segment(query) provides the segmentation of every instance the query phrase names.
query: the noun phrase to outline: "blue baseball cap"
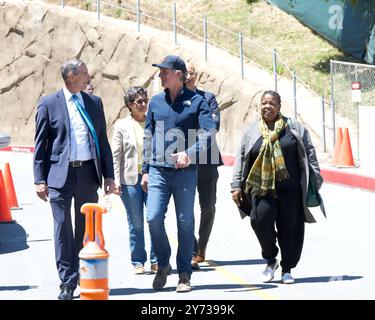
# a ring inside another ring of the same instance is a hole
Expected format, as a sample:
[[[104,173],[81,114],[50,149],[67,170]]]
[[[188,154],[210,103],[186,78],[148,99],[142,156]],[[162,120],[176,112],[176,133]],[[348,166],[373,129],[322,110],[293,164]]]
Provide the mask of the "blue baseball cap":
[[[187,69],[184,61],[178,56],[173,55],[169,55],[165,57],[161,63],[157,64],[152,64],[152,66],[162,68],[166,68],[170,69],[179,70],[183,72],[185,74],[187,71]]]

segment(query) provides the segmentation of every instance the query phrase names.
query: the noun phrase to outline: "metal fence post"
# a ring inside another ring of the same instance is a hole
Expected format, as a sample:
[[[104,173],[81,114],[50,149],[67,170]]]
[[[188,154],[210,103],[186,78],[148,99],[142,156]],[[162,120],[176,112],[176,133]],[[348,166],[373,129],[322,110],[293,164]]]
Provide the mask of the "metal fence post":
[[[357,156],[358,162],[360,159],[360,140],[359,136],[360,132],[359,117],[359,104],[357,103],[355,103],[356,112],[356,116],[357,134]],[[359,81],[358,78],[358,68],[356,64],[355,67],[355,81]]]
[[[334,96],[334,92],[333,73],[333,63],[331,59],[330,61],[330,87],[331,94],[330,105],[332,116],[332,130],[333,130],[332,134],[333,146],[332,150],[334,150],[336,141],[335,140],[335,134],[336,130],[335,123],[335,115]]]
[[[244,70],[243,53],[243,37],[241,31],[239,34],[239,41],[240,57],[240,67],[241,75],[241,79],[244,79]]]
[[[173,3],[173,25],[174,37],[175,45],[177,45],[177,28],[176,23],[177,25],[176,10],[176,3]]]
[[[61,0],[61,7],[64,8],[64,0]]]
[[[273,49],[272,57],[273,59],[273,65],[274,81],[274,91],[278,92],[277,91],[277,64],[276,49]]]
[[[137,0],[136,14],[137,16],[137,31],[140,32],[140,0]]]
[[[205,16],[203,19],[203,25],[204,41],[205,57],[205,61],[209,60],[208,59],[207,55],[208,51],[207,53],[208,46],[207,48],[208,43],[206,42],[208,42],[207,31],[207,19]]]
[[[321,98],[322,114],[322,128],[323,146],[323,152],[326,152],[326,141],[325,124],[325,105],[324,96],[323,94]]]
[[[96,1],[97,9],[97,20],[100,20],[100,0],[98,0]]]
[[[357,111],[356,113],[357,117],[357,148],[357,158],[359,162],[360,160],[360,129],[359,112],[359,103],[355,103]]]
[[[296,74],[294,70],[293,71],[292,75],[293,85],[293,94],[294,110],[294,114],[296,121],[297,119],[297,96],[296,79]]]

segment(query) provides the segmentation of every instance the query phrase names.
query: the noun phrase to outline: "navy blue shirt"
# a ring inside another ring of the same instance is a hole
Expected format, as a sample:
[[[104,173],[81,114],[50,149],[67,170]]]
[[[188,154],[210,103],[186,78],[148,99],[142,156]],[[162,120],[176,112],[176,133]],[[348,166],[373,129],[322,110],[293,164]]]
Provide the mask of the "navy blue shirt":
[[[212,135],[212,141],[209,142],[209,148],[206,153],[206,155],[201,157],[197,162],[201,165],[224,165],[217,143],[215,135]],[[220,112],[217,101],[213,93],[206,91],[201,90],[197,88],[195,92],[205,98],[208,104],[210,111],[212,117],[215,123],[216,127],[216,131],[218,132],[220,128]]]
[[[158,166],[174,168],[176,163],[170,154],[185,151],[192,160],[192,167],[196,164],[197,153],[204,152],[209,148],[210,139],[207,138],[215,133],[216,126],[205,98],[200,95],[183,87],[180,92],[172,103],[170,98],[168,88],[163,92],[152,97],[150,101],[146,117],[144,145],[144,162],[142,168],[142,172],[148,172],[149,166]]]

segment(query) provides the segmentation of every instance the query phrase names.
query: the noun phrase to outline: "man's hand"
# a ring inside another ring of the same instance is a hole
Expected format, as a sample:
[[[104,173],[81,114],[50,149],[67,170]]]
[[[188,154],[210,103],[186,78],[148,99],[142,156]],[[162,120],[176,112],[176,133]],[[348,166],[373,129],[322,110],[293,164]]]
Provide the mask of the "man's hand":
[[[48,194],[49,196],[48,190],[48,186],[44,183],[40,183],[42,184],[36,184],[36,190],[37,196],[41,199],[46,202],[48,201]]]
[[[241,201],[242,203],[243,198],[243,194],[242,191],[236,191],[232,192],[232,199],[236,204],[239,208]]]
[[[144,173],[142,177],[141,184],[142,190],[147,193],[148,191],[148,183],[149,175],[148,173]]]
[[[116,184],[115,189],[113,193],[120,196],[122,192],[121,187],[121,186]]]
[[[105,178],[104,185],[104,190],[105,194],[110,194],[115,192],[116,186],[116,185],[114,181],[112,178]]]
[[[192,162],[190,157],[188,156],[186,152],[177,152],[179,153],[175,153],[171,154],[172,158],[176,159],[175,160],[175,167],[178,169],[184,168],[188,167],[191,163]]]

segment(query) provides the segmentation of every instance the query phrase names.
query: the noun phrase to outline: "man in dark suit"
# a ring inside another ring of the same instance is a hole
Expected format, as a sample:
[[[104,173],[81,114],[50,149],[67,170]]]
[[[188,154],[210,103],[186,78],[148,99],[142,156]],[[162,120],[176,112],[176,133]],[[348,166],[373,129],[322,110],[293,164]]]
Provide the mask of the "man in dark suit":
[[[204,261],[207,244],[212,230],[215,216],[216,193],[217,187],[217,181],[219,176],[217,167],[223,163],[219,149],[215,138],[213,138],[210,147],[205,155],[200,155],[199,163],[197,167],[197,188],[199,196],[199,201],[201,210],[200,223],[198,232],[199,236],[198,241],[195,239],[193,255],[191,264],[193,269],[199,269],[199,263]],[[190,62],[187,65],[187,74],[186,87],[191,90],[204,97],[208,104],[211,114],[216,126],[216,132],[219,131],[220,125],[220,111],[215,97],[213,93],[196,88],[197,73],[194,64]]]
[[[57,299],[64,300],[71,300],[79,278],[79,263],[78,254],[81,249],[85,230],[85,217],[80,211],[82,204],[89,202],[98,202],[98,188],[102,186],[102,177],[104,177],[104,192],[108,194],[113,192],[115,187],[112,153],[107,139],[105,118],[101,98],[83,92],[91,78],[85,63],[75,58],[65,61],[61,67],[61,73],[65,84],[62,90],[41,98],[37,108],[36,122],[34,162],[34,180],[38,197],[45,201],[49,199],[53,215],[54,225],[55,258],[60,281],[60,293]],[[71,218],[71,208],[72,198],[74,198],[75,218],[75,229],[73,234]]]

